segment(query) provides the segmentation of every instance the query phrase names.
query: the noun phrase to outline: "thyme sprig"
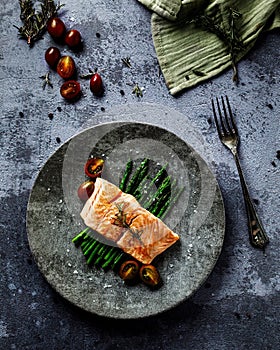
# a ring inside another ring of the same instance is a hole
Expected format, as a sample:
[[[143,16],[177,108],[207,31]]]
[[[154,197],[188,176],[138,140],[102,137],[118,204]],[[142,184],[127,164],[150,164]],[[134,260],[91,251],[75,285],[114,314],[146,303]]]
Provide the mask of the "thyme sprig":
[[[135,239],[139,240],[142,246],[143,244],[143,243],[141,239],[141,234],[142,236],[143,231],[139,231],[131,228],[129,223],[127,223],[127,215],[123,210],[123,203],[119,204],[116,204],[116,206],[119,212],[115,215],[117,221],[120,226],[128,229],[128,230]]]
[[[231,62],[233,69],[233,75],[232,80],[237,83],[239,79],[238,77],[237,60],[237,55],[244,47],[242,42],[238,35],[237,22],[243,15],[233,8],[228,8],[228,13],[226,17],[228,23],[216,23],[215,19],[206,14],[198,15],[195,19],[191,21],[201,28],[217,35],[217,37],[221,39],[226,46],[231,58]]]
[[[42,86],[43,90],[45,90],[45,88],[47,85],[51,87],[52,88],[53,88],[53,84],[51,82],[50,78],[50,74],[48,71],[45,75],[41,76],[40,75],[40,79],[41,79],[45,80],[43,81],[43,85]]]
[[[143,93],[142,88],[140,88],[138,84],[137,82],[133,88],[132,93],[133,94],[134,94],[138,97],[143,97]]]
[[[15,26],[18,30],[20,38],[26,40],[29,46],[33,45],[35,41],[41,39],[46,29],[46,26],[49,19],[57,14],[58,10],[65,5],[61,4],[56,5],[53,0],[39,0],[40,4],[40,11],[36,11],[32,0],[19,0],[19,3],[21,11],[20,18],[23,22],[23,26],[19,27]]]

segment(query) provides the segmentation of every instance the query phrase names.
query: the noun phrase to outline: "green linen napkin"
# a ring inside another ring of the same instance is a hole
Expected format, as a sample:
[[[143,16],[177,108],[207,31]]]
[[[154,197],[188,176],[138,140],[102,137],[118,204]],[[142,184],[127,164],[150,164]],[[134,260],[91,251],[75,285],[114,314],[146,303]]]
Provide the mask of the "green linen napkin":
[[[196,85],[219,74],[230,67],[234,69],[234,79],[238,78],[235,71],[236,63],[253,47],[261,32],[267,31],[280,26],[280,0],[177,0],[137,0],[153,11],[151,22],[153,39],[159,63],[167,85],[171,94],[174,95],[185,89]]]

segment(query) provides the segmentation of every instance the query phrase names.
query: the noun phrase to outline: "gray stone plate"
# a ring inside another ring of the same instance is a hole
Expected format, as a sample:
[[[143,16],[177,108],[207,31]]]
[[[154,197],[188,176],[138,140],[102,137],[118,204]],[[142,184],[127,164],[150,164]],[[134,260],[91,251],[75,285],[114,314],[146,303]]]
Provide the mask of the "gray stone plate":
[[[201,286],[212,270],[221,251],[224,234],[224,208],[220,190],[214,177],[206,163],[194,149],[172,132],[158,126],[147,123],[123,121],[104,123],[84,130],[64,144],[53,154],[45,164],[36,179],[28,202],[27,224],[28,236],[30,247],[39,268],[52,287],[70,302],[83,309],[102,316],[122,319],[139,318],[154,315],[174,307],[190,296]],[[79,214],[83,206],[77,197],[77,188],[85,179],[83,168],[89,155],[101,156],[106,159],[103,177],[118,185],[124,166],[130,157],[137,162],[148,156],[153,167],[169,163],[168,174],[175,178],[180,186],[184,186],[185,190],[164,221],[180,236],[180,240],[154,260],[163,280],[163,286],[157,290],[151,290],[143,284],[132,286],[125,285],[116,273],[88,267],[80,250],[74,246],[71,240],[84,226]]]

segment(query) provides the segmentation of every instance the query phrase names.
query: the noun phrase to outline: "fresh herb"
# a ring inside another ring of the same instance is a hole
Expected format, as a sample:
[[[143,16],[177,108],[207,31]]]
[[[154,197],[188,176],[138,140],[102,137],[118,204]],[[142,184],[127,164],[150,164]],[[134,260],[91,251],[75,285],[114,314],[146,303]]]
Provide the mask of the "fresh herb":
[[[90,79],[97,71],[97,70],[96,68],[93,72],[93,70],[89,68],[88,71],[89,69],[89,73],[84,74],[80,75],[80,78],[83,79]]]
[[[228,8],[227,13],[225,17],[225,23],[217,23],[215,19],[205,14],[199,15],[193,20],[191,21],[201,28],[217,35],[223,42],[226,46],[229,53],[231,57],[231,62],[233,69],[233,75],[232,80],[237,83],[239,79],[238,78],[237,59],[237,55],[244,47],[242,42],[238,35],[237,21],[241,19],[242,14],[232,8]]]
[[[52,88],[53,88],[53,84],[51,83],[49,75],[51,73],[47,72],[45,75],[41,76],[40,75],[40,79],[41,79],[45,80],[43,82],[43,86],[42,84],[43,90],[44,90],[47,85],[51,87]]]
[[[132,93],[134,94],[138,97],[143,97],[143,93],[142,90],[137,83],[136,83],[133,89]]]
[[[230,36],[231,40],[229,42],[229,48],[231,55],[231,59],[234,72],[233,77],[233,81],[238,82],[239,78],[238,79],[238,74],[236,62],[237,58],[237,53],[243,49],[244,48],[242,43],[238,36],[237,32],[236,20],[240,19],[243,16],[239,12],[231,8],[229,9],[230,15]]]
[[[122,61],[128,68],[132,68],[131,67],[130,57],[124,57],[126,58],[122,58]]]
[[[116,204],[117,208],[119,212],[116,215],[116,219],[118,223],[120,226],[125,228],[131,233],[132,237],[136,239],[143,245],[143,243],[141,239],[141,234],[142,236],[143,231],[141,231],[135,230],[131,228],[129,223],[127,223],[127,215],[128,214],[124,213],[123,208],[124,203],[120,204]]]
[[[46,29],[46,26],[49,19],[57,14],[58,10],[65,5],[56,5],[53,0],[39,0],[41,6],[40,11],[35,11],[33,0],[19,0],[19,3],[21,11],[20,18],[23,22],[23,26],[19,27],[15,26],[18,30],[20,38],[26,40],[29,46],[32,46],[37,39],[41,39]]]

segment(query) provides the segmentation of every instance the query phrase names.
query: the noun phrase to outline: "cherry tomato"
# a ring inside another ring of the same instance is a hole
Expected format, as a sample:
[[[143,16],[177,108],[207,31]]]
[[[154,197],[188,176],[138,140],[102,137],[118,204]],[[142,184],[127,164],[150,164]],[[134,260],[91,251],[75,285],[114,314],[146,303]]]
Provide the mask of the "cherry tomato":
[[[58,62],[61,57],[60,50],[56,47],[51,47],[47,49],[45,53],[45,59],[49,66],[53,68],[56,68]]]
[[[47,23],[47,30],[50,35],[55,39],[62,39],[64,35],[66,30],[64,22],[60,19],[56,17],[52,17]]]
[[[81,201],[85,202],[92,194],[94,190],[94,186],[95,186],[93,181],[89,180],[87,181],[86,181],[80,185],[77,192],[78,196],[79,197]]]
[[[154,288],[160,286],[162,281],[161,280],[159,273],[155,266],[151,265],[143,265],[140,269],[140,278],[143,282],[149,286]]]
[[[64,40],[67,45],[72,48],[72,47],[76,47],[81,45],[81,35],[79,31],[74,29],[71,30],[67,32]]]
[[[72,57],[70,56],[62,56],[58,62],[57,67],[57,72],[62,78],[66,79],[70,79],[75,74],[76,70],[75,63]]]
[[[91,178],[95,178],[101,176],[104,164],[104,160],[100,158],[90,158],[86,163],[84,168],[85,172],[86,175]]]
[[[102,95],[104,91],[103,84],[101,76],[97,73],[96,73],[91,77],[90,82],[90,89],[94,95],[100,96]]]
[[[120,276],[124,281],[129,282],[136,280],[138,276],[139,272],[139,265],[137,261],[132,260],[128,260],[123,263],[120,268],[119,273]]]
[[[72,100],[77,99],[80,95],[81,90],[80,85],[77,81],[73,80],[70,80],[63,83],[60,89],[60,92],[61,96],[67,100]]]

